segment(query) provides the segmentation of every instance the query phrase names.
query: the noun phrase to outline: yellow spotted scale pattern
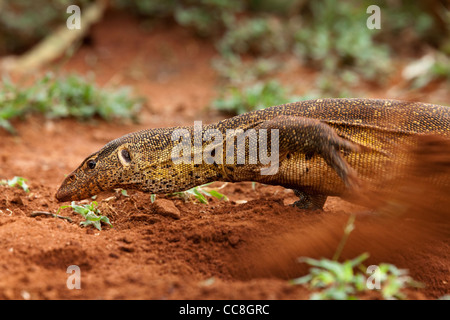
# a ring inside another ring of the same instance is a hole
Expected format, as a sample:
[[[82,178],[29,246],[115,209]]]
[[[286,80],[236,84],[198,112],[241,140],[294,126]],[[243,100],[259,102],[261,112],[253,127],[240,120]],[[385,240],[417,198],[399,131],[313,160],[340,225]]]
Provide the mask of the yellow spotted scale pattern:
[[[450,107],[415,102],[375,99],[317,99],[281,105],[247,113],[204,126],[201,130],[218,129],[223,135],[223,150],[226,150],[226,132],[231,129],[254,130],[258,132],[262,129],[268,130],[277,129],[279,134],[279,153],[276,171],[270,174],[261,175],[261,167],[268,167],[259,163],[249,163],[250,148],[255,146],[247,140],[245,151],[234,146],[235,156],[231,164],[226,162],[225,151],[221,162],[208,163],[204,161],[176,164],[172,161],[172,149],[177,142],[172,141],[172,132],[177,129],[185,129],[191,136],[191,159],[214,141],[207,141],[194,133],[194,126],[149,129],[131,133],[110,142],[100,150],[88,156],[74,172],[67,176],[55,196],[60,201],[78,200],[116,188],[136,189],[150,193],[168,193],[187,190],[192,187],[213,181],[257,181],[293,189],[300,198],[296,205],[301,208],[321,208],[328,195],[346,197],[359,182],[368,185],[373,189],[385,188],[399,178],[396,173],[405,171],[400,169],[408,165],[407,148],[416,144],[417,135],[432,134],[450,138]],[[237,162],[237,151],[246,153],[246,163]],[[268,155],[272,152],[269,138]]]

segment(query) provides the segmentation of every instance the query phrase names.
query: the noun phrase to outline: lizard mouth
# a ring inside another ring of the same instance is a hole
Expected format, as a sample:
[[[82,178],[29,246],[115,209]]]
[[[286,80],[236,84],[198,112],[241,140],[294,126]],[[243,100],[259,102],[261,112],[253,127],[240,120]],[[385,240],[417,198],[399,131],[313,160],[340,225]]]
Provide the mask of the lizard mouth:
[[[96,180],[90,178],[82,177],[78,177],[73,173],[72,173],[66,177],[57,191],[55,197],[59,202],[72,201],[76,201],[80,200],[85,199],[98,193],[104,191],[104,189],[99,183],[98,179]]]
[[[75,181],[76,183],[76,178],[74,174],[72,173],[66,177],[57,191],[55,195],[55,197],[59,202],[63,202],[73,200],[79,200],[83,198],[78,195],[77,196]]]
[[[68,192],[62,188],[61,188],[56,192],[55,197],[59,202],[63,202],[67,201],[74,200],[73,195]]]
[[[66,188],[63,187],[65,186],[61,186],[58,190],[55,195],[55,198],[59,201],[57,202],[76,201],[81,200],[86,198],[90,195],[85,195],[71,191]]]

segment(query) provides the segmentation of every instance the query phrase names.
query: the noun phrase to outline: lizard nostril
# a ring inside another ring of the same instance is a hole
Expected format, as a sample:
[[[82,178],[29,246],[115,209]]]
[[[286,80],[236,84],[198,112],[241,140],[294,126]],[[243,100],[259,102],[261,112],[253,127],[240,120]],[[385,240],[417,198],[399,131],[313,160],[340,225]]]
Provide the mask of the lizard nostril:
[[[65,178],[66,183],[73,183],[75,180],[75,176],[73,173],[69,175]]]

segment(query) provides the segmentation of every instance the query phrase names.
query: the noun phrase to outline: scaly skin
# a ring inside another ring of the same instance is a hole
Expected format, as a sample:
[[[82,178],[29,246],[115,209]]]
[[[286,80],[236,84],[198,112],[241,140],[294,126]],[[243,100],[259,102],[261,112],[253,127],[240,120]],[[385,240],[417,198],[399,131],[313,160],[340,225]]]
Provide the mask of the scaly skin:
[[[223,164],[217,163],[208,164],[204,161],[200,164],[189,163],[175,164],[172,160],[172,148],[178,143],[171,140],[174,129],[186,129],[191,135],[191,146],[195,142],[194,127],[181,127],[150,129],[129,134],[108,143],[102,149],[86,158],[79,167],[65,179],[56,195],[58,201],[80,200],[101,192],[118,188],[135,189],[156,194],[178,192],[212,181],[255,181],[292,188],[301,199],[294,204],[300,208],[321,209],[328,195],[347,197],[362,184],[374,190],[384,188],[400,177],[398,175],[409,162],[406,149],[415,144],[417,135],[434,134],[450,139],[450,107],[420,103],[389,100],[361,99],[319,99],[277,106],[240,115],[211,125],[203,126],[203,131],[216,128],[223,136],[223,147],[225,151],[226,129],[255,129],[258,134],[260,129],[279,129],[279,168],[275,174],[261,175],[261,168],[265,166],[260,163],[254,164],[237,164],[236,156],[230,164],[223,159]],[[202,141],[202,148],[212,145],[210,141]],[[203,150],[192,148],[191,155]]]

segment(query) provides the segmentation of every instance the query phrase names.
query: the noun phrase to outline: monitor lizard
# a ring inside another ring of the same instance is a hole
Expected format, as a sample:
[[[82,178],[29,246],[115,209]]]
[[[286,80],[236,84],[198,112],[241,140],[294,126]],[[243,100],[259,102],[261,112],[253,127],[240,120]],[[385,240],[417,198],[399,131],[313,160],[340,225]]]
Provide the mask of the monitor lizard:
[[[56,194],[57,201],[80,200],[114,188],[135,189],[155,194],[178,192],[213,181],[254,181],[293,189],[299,199],[293,206],[306,209],[322,209],[328,196],[338,196],[351,201],[352,196],[365,185],[374,190],[388,188],[410,162],[406,149],[417,144],[416,136],[430,134],[450,138],[450,107],[416,102],[376,99],[317,99],[281,105],[246,113],[211,124],[202,126],[200,138],[196,135],[195,126],[148,129],[128,134],[112,141],[86,158],[77,169],[67,176]],[[236,137],[247,134],[252,128],[256,133],[256,139],[261,136],[262,128],[266,131],[267,141],[273,136],[277,138],[277,151],[268,142],[266,154],[276,154],[275,169],[270,172],[267,164],[250,160],[252,154],[259,158],[261,145],[252,144],[250,134],[244,149],[227,142],[227,132],[232,131]],[[186,133],[190,143],[189,154],[191,161],[179,162],[174,161],[173,150],[182,141],[173,138],[176,130]],[[194,164],[195,155],[203,154],[209,146],[209,154],[215,161],[208,161],[203,157]],[[204,134],[212,131],[223,135],[223,139],[205,139]],[[235,152],[230,161],[226,149]],[[245,153],[244,162],[236,160]],[[263,174],[263,167],[269,170]]]

